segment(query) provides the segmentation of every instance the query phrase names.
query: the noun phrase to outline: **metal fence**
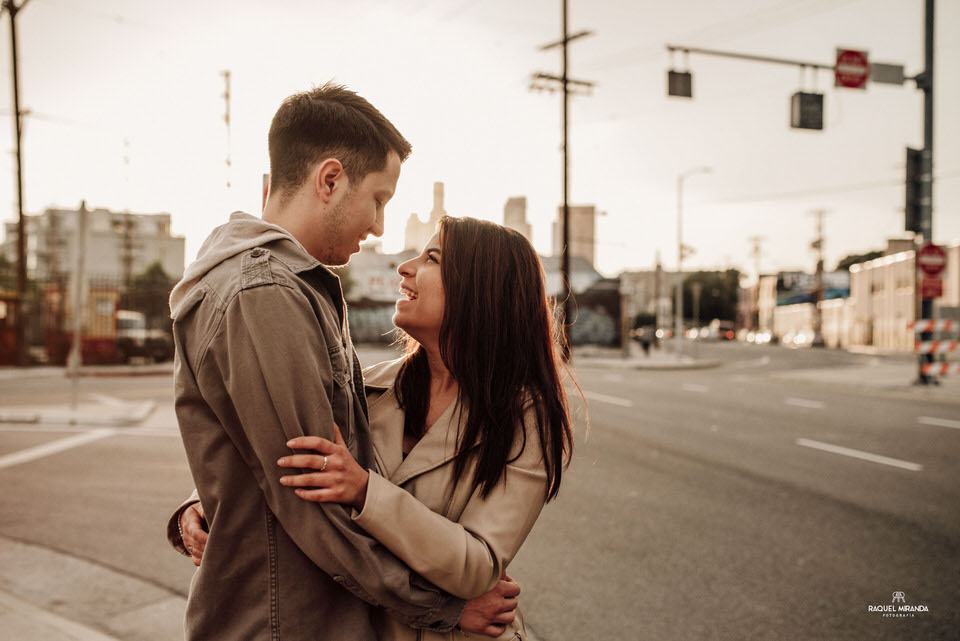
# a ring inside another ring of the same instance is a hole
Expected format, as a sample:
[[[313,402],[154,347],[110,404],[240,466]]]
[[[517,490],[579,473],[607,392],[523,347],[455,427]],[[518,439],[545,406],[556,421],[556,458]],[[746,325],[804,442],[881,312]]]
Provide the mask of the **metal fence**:
[[[171,324],[167,302],[174,282],[165,280],[127,282],[122,276],[99,275],[88,278],[82,302],[81,317],[81,361],[86,364],[116,363],[139,358],[162,360],[172,357]],[[30,364],[65,365],[74,336],[76,307],[74,303],[75,284],[67,274],[41,279],[30,279],[21,312],[25,320],[25,336]],[[15,360],[13,309],[16,297],[10,287],[2,287],[0,293],[0,364],[13,364]]]

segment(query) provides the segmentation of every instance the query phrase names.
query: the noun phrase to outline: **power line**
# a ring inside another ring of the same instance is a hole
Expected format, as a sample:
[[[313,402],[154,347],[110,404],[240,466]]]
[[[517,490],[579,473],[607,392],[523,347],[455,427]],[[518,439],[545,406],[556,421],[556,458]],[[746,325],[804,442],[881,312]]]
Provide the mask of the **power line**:
[[[876,181],[854,184],[834,186],[816,189],[740,196],[726,199],[707,201],[700,201],[692,203],[688,206],[700,207],[713,205],[736,204],[782,200],[809,196],[837,194],[903,185],[903,178],[897,178],[883,181]],[[935,175],[935,180],[951,179],[960,176],[960,169]]]

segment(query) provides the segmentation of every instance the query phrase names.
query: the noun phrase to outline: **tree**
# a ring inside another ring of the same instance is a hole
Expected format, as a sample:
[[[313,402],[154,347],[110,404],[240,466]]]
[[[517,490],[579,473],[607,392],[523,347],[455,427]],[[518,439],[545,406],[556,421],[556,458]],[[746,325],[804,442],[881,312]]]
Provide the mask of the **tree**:
[[[167,274],[158,260],[149,265],[142,273],[135,276],[131,279],[130,289],[122,303],[124,307],[141,312],[146,316],[149,327],[169,326],[169,295],[176,281]]]
[[[741,274],[737,269],[728,269],[724,271],[701,271],[685,275],[683,288],[684,302],[684,315],[686,320],[694,320],[693,283],[701,283],[701,289],[699,307],[699,320],[701,324],[707,324],[711,319],[732,320],[737,319],[737,307],[739,296],[739,285]]]
[[[843,270],[848,271],[852,265],[872,260],[883,256],[883,251],[871,251],[864,254],[851,254],[841,259],[837,266],[837,270]]]

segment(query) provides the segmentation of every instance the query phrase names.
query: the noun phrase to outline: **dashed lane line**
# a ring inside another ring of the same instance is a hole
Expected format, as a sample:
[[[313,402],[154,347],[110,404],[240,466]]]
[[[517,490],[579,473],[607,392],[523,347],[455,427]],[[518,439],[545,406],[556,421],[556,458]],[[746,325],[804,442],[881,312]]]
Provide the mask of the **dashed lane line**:
[[[705,393],[709,391],[709,387],[704,385],[691,383],[684,383],[681,387],[684,391],[700,393]]]
[[[587,399],[619,406],[622,407],[633,407],[633,402],[629,400],[618,397],[612,396],[590,391],[584,391],[584,395]]]
[[[823,402],[819,401],[791,397],[786,399],[785,404],[789,405],[811,409],[824,409],[825,405]]]
[[[844,447],[802,438],[798,438],[795,443],[801,446],[869,461],[912,471],[922,471],[923,466],[919,464],[911,462]]]
[[[940,418],[922,416],[918,418],[918,424],[946,427],[957,429],[960,429],[960,421]]]

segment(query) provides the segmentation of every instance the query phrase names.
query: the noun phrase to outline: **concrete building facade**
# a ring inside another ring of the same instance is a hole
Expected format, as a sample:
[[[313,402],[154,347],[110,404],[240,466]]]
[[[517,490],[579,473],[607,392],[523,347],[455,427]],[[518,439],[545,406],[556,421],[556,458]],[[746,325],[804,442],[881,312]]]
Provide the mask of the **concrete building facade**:
[[[116,212],[101,208],[88,211],[86,246],[86,271],[88,278],[123,278],[140,274],[153,262],[159,262],[168,276],[178,279],[183,275],[185,264],[185,238],[171,234],[171,217],[169,213],[145,214]],[[74,272],[79,246],[79,210],[55,209],[51,208],[38,215],[26,216],[27,248],[27,269],[29,277],[43,280]],[[5,226],[5,239],[0,250],[8,260],[15,263],[17,256],[17,223],[8,221]]]
[[[426,222],[421,221],[417,213],[412,213],[408,219],[405,230],[404,251],[411,250],[419,253],[436,231],[436,226],[439,219],[447,214],[444,208],[444,182],[435,182],[433,188],[433,206]]]
[[[570,205],[569,210],[569,231],[570,255],[583,258],[593,265],[595,264],[595,241],[596,219],[597,214],[595,205],[588,205],[574,206]],[[563,209],[561,205],[558,209],[557,219],[553,224],[553,242],[552,247],[553,255],[561,256],[563,247]]]
[[[526,218],[527,200],[525,196],[509,198],[504,207],[504,220],[503,225],[507,227],[515,230],[522,234],[528,241],[533,242],[532,231],[532,227]]]

